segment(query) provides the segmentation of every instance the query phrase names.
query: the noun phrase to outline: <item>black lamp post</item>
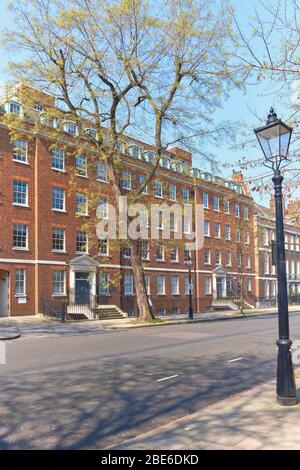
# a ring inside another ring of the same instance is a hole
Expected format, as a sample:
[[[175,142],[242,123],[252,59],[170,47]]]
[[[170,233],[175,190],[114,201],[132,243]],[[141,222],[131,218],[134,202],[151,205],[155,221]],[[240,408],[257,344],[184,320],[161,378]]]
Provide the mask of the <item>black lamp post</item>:
[[[186,263],[189,267],[189,319],[191,320],[193,319],[193,315],[192,296],[192,280],[191,273],[192,257],[191,259],[190,255],[186,261]]]
[[[278,308],[279,338],[276,343],[278,347],[277,366],[277,402],[282,405],[289,406],[296,404],[296,391],[293,366],[292,362],[291,351],[292,342],[289,337],[289,327],[288,304],[287,284],[285,254],[284,229],[282,197],[282,185],[283,177],[280,170],[289,163],[289,157],[288,153],[292,131],[293,129],[277,118],[277,115],[271,107],[268,117],[266,125],[254,130],[265,157],[264,165],[274,171],[274,175],[272,179],[274,184],[275,194],[276,240],[278,296]]]

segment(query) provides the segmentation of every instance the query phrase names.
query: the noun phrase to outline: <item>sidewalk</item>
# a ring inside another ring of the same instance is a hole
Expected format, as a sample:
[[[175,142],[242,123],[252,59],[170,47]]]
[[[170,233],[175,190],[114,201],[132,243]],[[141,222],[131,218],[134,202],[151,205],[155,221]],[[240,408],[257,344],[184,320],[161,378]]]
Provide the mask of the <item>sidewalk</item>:
[[[205,312],[194,314],[194,320],[189,320],[187,314],[172,315],[157,317],[162,321],[157,323],[140,323],[134,317],[121,319],[105,320],[68,321],[65,323],[40,316],[8,317],[0,318],[0,340],[5,338],[9,335],[19,335],[27,337],[33,335],[41,337],[50,334],[62,336],[81,334],[94,334],[111,330],[117,330],[174,325],[189,323],[194,322],[194,323],[233,319],[238,318],[249,318],[264,315],[270,315],[278,313],[275,308],[267,308],[263,309],[247,310],[242,315],[236,311]],[[291,312],[300,311],[300,306],[291,306],[289,310]]]
[[[276,404],[275,391],[275,381],[272,381],[240,394],[222,401],[203,409],[198,412],[130,440],[125,441],[110,448],[116,450],[192,450],[278,450],[300,449],[300,404],[293,407],[282,407]],[[300,387],[300,372],[296,373],[298,387]],[[300,399],[300,392],[298,388],[298,399]]]

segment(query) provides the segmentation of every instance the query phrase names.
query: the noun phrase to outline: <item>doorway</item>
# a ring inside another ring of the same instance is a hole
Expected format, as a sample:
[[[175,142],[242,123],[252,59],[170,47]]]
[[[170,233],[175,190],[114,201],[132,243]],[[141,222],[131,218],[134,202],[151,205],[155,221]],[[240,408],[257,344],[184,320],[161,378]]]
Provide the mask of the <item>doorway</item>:
[[[2,270],[0,270],[0,317],[4,317],[9,316],[9,272]]]
[[[216,281],[216,287],[217,295],[217,299],[221,299],[223,296],[223,279],[221,278],[217,278]]]
[[[89,272],[75,272],[75,303],[82,304],[86,304],[90,302],[90,293]]]

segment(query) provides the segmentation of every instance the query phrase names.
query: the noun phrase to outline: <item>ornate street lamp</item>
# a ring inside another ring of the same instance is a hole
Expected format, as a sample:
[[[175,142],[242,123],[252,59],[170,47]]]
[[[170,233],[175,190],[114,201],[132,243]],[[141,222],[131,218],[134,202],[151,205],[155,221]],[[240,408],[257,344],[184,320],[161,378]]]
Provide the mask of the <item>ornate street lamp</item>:
[[[191,272],[192,258],[189,256],[186,261],[187,266],[188,264],[189,270],[189,319],[191,320],[193,319],[193,315],[192,296],[192,283]]]
[[[292,342],[289,337],[289,327],[288,304],[287,284],[285,254],[284,229],[282,199],[282,185],[283,177],[280,170],[289,163],[289,156],[288,152],[293,129],[277,118],[277,115],[271,107],[266,124],[254,130],[265,157],[264,165],[274,171],[273,181],[275,192],[276,243],[276,251],[277,257],[276,261],[277,271],[278,293],[278,308],[279,338],[276,343],[278,347],[277,366],[277,402],[282,405],[289,406],[296,404],[296,391],[294,373],[291,354],[291,350]]]

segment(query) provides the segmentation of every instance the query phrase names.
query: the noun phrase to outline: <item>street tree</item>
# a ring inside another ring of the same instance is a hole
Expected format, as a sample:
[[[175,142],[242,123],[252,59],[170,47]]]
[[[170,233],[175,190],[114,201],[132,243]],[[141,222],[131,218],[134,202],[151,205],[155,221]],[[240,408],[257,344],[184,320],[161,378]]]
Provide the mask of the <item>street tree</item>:
[[[166,3],[141,0],[51,0],[16,0],[10,7],[14,16],[13,26],[3,33],[3,43],[12,54],[9,67],[14,79],[55,95],[61,110],[48,109],[48,119],[55,117],[55,113],[66,114],[77,123],[90,123],[96,133],[89,135],[94,160],[105,162],[111,192],[117,205],[122,192],[120,188],[120,169],[122,165],[122,155],[117,143],[126,134],[149,139],[155,148],[155,157],[144,181],[130,196],[130,204],[140,200],[146,187],[150,185],[158,170],[163,153],[171,146],[180,145],[195,152],[198,156],[207,161],[213,161],[212,155],[205,151],[205,143],[209,141],[217,144],[232,133],[229,123],[214,124],[213,113],[221,104],[231,87],[242,86],[243,78],[232,64],[232,12],[227,2],[217,1],[208,3],[202,0],[171,0]],[[144,322],[154,317],[149,307],[138,241],[128,238],[126,242],[131,250],[131,259],[139,317]],[[92,193],[91,198],[97,200],[97,194]],[[10,122],[13,133],[16,126]]]

